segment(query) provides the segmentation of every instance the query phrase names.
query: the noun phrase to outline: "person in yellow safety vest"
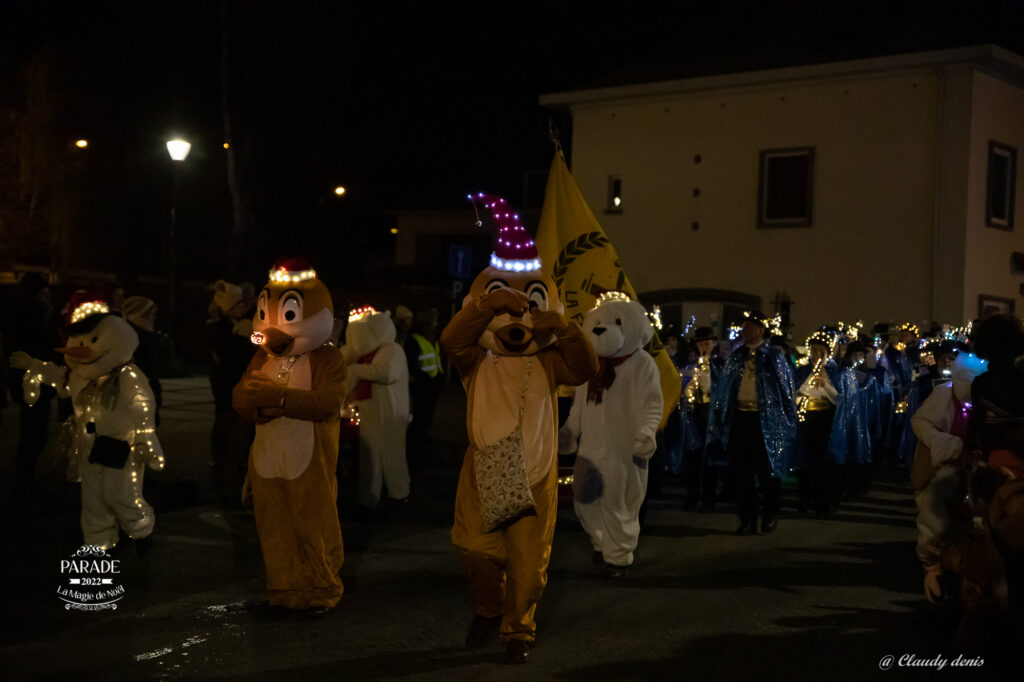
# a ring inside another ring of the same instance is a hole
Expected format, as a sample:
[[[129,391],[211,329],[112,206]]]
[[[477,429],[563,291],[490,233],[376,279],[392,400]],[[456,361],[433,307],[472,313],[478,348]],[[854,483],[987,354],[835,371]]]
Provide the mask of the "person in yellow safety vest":
[[[429,308],[421,311],[416,315],[412,333],[408,337],[405,346],[409,369],[412,418],[407,437],[407,454],[411,468],[415,468],[425,456],[427,438],[437,405],[439,393],[443,385],[443,362],[438,341],[438,322],[439,314],[436,308]]]

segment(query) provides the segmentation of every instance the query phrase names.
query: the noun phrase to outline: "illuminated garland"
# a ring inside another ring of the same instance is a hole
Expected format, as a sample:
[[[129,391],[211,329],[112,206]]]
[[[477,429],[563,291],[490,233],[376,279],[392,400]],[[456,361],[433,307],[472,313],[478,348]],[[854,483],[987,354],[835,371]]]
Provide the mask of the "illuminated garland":
[[[528,261],[503,259],[492,253],[490,260],[490,264],[497,269],[506,271],[523,272],[530,272],[540,270],[542,266],[539,257]]]
[[[371,306],[361,306],[350,311],[348,319],[349,323],[355,322],[370,316],[378,312]]]
[[[297,283],[316,279],[316,271],[312,269],[301,271],[290,271],[283,267],[269,271],[269,278],[272,283],[278,284]]]
[[[76,307],[72,313],[70,319],[72,325],[94,314],[105,314],[109,313],[109,307],[103,301],[97,300],[83,303]]]

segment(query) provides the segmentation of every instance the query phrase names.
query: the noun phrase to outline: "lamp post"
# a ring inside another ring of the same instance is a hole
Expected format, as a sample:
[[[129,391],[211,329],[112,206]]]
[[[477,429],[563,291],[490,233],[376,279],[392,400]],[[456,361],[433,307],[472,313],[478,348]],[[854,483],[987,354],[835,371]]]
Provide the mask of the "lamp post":
[[[170,331],[174,331],[176,320],[176,306],[178,270],[178,254],[176,237],[177,227],[177,211],[181,180],[181,166],[188,156],[191,146],[189,142],[180,138],[176,138],[165,142],[173,167],[171,216],[169,235],[169,288],[167,322]]]

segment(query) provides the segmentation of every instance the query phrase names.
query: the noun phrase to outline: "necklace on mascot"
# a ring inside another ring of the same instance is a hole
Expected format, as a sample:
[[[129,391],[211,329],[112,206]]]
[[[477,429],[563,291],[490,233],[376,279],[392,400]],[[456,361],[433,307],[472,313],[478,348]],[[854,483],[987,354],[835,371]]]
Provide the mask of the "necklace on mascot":
[[[289,356],[284,359],[276,374],[277,382],[283,385],[287,385],[290,379],[291,370],[294,365],[300,356],[296,355]]]

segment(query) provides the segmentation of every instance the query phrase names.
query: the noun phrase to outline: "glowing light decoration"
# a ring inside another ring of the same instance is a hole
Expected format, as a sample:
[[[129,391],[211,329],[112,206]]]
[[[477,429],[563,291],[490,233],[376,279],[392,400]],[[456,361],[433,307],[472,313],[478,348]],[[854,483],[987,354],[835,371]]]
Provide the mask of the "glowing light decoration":
[[[80,149],[84,149],[88,147],[88,140],[84,139],[79,139],[74,142],[76,147]]]
[[[510,259],[503,259],[492,253],[490,261],[491,265],[500,270],[519,272],[528,272],[540,270],[542,266],[539,258],[526,261]]]
[[[256,331],[251,335],[251,342],[255,345],[262,345],[265,340],[265,336],[262,332]]]
[[[540,270],[542,266],[537,251],[535,243],[524,226],[521,224],[519,215],[509,210],[506,200],[500,197],[479,193],[475,196],[467,195],[472,202],[477,215],[477,226],[483,225],[479,218],[478,202],[486,209],[490,209],[497,228],[496,243],[490,259],[490,265],[499,270],[520,273]]]
[[[290,271],[283,267],[269,271],[269,277],[270,281],[277,284],[296,283],[313,280],[317,277],[316,271],[312,269],[301,271]]]
[[[169,154],[172,160],[177,162],[181,162],[185,161],[190,151],[191,143],[182,139],[175,138],[166,142],[166,146]]]
[[[562,477],[558,477],[557,484],[561,486],[572,485],[574,481],[574,476],[572,475]]]
[[[70,319],[72,325],[94,314],[104,314],[109,313],[109,307],[102,301],[97,300],[83,303],[76,307],[72,313]]]
[[[374,314],[377,312],[375,308],[367,305],[368,306],[362,306],[351,310],[349,314],[348,321],[350,323],[361,320]]]
[[[731,325],[728,329],[728,337],[730,341],[733,341],[740,337],[739,336],[741,331],[741,326],[737,325]]]
[[[691,330],[692,330],[696,323],[695,316],[691,315],[691,316],[687,324],[683,330],[682,335],[684,336],[688,335]]]
[[[607,291],[600,294],[597,298],[595,304],[595,308],[611,301],[630,301],[632,300],[629,295],[621,291]]]
[[[656,329],[660,331],[663,329],[663,325],[661,315],[661,311],[660,306],[654,305],[652,308],[652,312],[648,313],[651,320]]]

